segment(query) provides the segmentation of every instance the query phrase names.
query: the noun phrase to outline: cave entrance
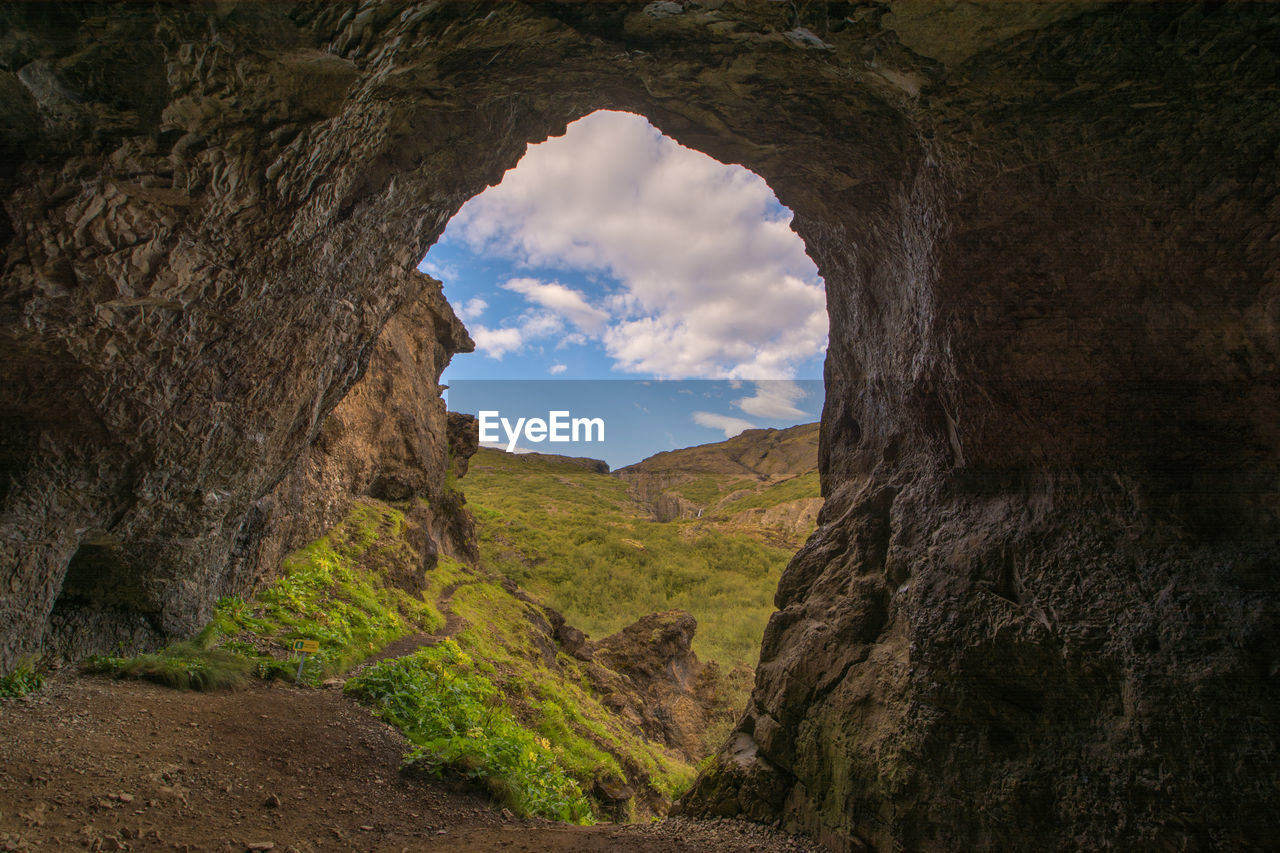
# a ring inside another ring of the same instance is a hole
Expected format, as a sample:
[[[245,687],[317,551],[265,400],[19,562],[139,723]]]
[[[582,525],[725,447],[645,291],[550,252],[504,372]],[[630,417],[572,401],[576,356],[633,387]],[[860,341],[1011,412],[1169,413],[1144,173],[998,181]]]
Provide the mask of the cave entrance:
[[[563,134],[533,145],[499,182],[463,205],[418,268],[437,277],[476,341],[477,356],[461,358],[446,375],[471,379],[590,379],[821,380],[828,330],[824,283],[800,236],[790,229],[793,216],[761,176],[740,165],[728,165],[670,138],[637,113],[599,109],[569,124]],[[775,414],[798,422],[805,412],[793,406],[766,412],[757,404],[758,417]],[[753,425],[739,409],[737,424]]]
[[[655,611],[688,610],[698,619],[698,651],[729,669],[754,667],[781,570],[814,528],[820,504],[817,442],[828,326],[824,281],[791,224],[793,216],[759,175],[682,145],[633,112],[600,109],[569,123],[563,133],[531,146],[501,180],[463,205],[418,267],[437,278],[476,342],[476,353],[455,358],[444,375],[450,409],[480,416],[480,444],[509,452],[600,459],[609,467],[532,469],[490,458],[460,484],[477,513],[481,543],[508,543],[484,555],[488,563],[532,590],[597,640]],[[547,416],[550,411],[565,412],[564,441],[509,425]],[[626,501],[598,510],[611,467],[628,485]],[[521,537],[512,520],[541,510],[544,538]],[[599,433],[577,434],[578,421],[600,423]],[[565,494],[554,487],[567,481],[579,488]]]
[[[790,228],[793,216],[760,175],[682,145],[637,113],[598,109],[568,124],[562,134],[532,145],[502,179],[463,204],[418,268],[437,277],[476,342],[477,353],[456,358],[443,374],[454,409],[474,413],[480,406],[460,407],[459,385],[481,381],[508,384],[489,389],[495,406],[502,395],[539,398],[554,386],[522,392],[519,386],[543,380],[591,382],[565,399],[587,399],[617,416],[605,442],[534,446],[498,432],[502,446],[599,457],[616,469],[656,453],[732,437],[747,429],[787,427],[819,420],[823,401],[822,374],[828,331],[824,283],[800,236]],[[681,387],[686,404],[650,413],[640,396],[653,381],[721,383],[721,388]],[[644,414],[655,415],[646,429],[632,427]]]

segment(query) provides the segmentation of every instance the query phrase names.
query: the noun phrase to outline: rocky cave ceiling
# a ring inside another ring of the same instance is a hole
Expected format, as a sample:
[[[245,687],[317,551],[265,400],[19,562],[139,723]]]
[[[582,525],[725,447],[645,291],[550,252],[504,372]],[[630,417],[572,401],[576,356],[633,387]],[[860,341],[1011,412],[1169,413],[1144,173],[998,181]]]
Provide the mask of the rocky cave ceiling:
[[[824,508],[819,530],[783,576],[747,716],[686,804],[693,811],[785,821],[838,848],[1131,844],[1198,846],[1263,839],[1275,823],[1277,427],[1280,332],[1276,7],[1250,4],[856,3],[387,3],[7,4],[0,12],[0,243],[4,243],[0,431],[0,662],[46,647],[74,653],[194,631],[219,595],[251,585],[285,549],[329,523],[344,497],[388,485],[429,494],[443,482],[451,436],[435,391],[403,385],[409,367],[434,374],[470,341],[433,281],[412,269],[452,214],[537,142],[597,108],[635,111],[684,144],[762,174],[788,208],[827,284],[831,327],[822,445]],[[466,525],[438,517],[425,523],[442,547],[466,550]],[[377,388],[398,388],[392,419]]]

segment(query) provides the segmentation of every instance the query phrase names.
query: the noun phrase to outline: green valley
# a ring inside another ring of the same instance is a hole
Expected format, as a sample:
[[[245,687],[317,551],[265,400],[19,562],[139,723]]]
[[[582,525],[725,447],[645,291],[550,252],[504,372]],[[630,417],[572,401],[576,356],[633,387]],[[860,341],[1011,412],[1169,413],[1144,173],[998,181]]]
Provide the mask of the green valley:
[[[780,574],[791,556],[814,527],[821,502],[817,474],[817,424],[781,430],[751,430],[723,442],[663,453],[613,473],[597,461],[537,454],[514,455],[483,447],[472,459],[463,487],[475,519],[483,563],[513,580],[564,614],[569,623],[597,638],[612,634],[647,613],[677,608],[691,612],[699,624],[693,647],[701,659],[715,661],[727,669],[754,666]]]
[[[663,454],[613,474],[599,461],[480,449],[462,483],[481,543],[479,565],[422,550],[422,527],[434,509],[425,498],[388,502],[365,497],[354,500],[341,524],[284,559],[280,574],[248,596],[223,598],[212,621],[196,636],[150,654],[91,659],[90,670],[199,690],[246,687],[255,677],[344,689],[403,732],[412,747],[405,766],[469,780],[516,813],[582,823],[660,815],[693,780],[696,765],[721,742],[741,712],[778,577],[796,546],[811,529],[817,508],[816,429],[799,427],[781,431],[754,431],[727,442]],[[459,483],[451,477],[440,510],[457,512]],[[311,641],[313,652],[301,659],[290,651],[297,641]]]

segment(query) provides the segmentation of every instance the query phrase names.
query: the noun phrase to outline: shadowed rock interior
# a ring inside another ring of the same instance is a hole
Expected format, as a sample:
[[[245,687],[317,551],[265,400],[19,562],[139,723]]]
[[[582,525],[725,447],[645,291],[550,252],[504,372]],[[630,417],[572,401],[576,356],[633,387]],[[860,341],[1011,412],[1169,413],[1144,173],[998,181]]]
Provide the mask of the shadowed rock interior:
[[[684,144],[761,174],[786,206],[827,284],[831,329],[820,453],[825,502],[819,528],[783,576],[746,716],[684,804],[686,811],[781,821],[840,849],[1263,845],[1277,830],[1277,435],[1280,286],[1277,282],[1278,10],[1266,4],[844,3],[456,4],[389,2],[221,3],[199,6],[9,4],[0,10],[0,241],[4,246],[0,320],[0,665],[37,651],[74,656],[122,643],[137,648],[197,630],[219,596],[251,586],[364,492],[425,499],[417,523],[434,548],[464,554],[473,546],[445,473],[466,458],[465,423],[450,424],[433,378],[471,342],[434,282],[413,268],[461,205],[515,164],[525,148],[597,108],[635,111]]]

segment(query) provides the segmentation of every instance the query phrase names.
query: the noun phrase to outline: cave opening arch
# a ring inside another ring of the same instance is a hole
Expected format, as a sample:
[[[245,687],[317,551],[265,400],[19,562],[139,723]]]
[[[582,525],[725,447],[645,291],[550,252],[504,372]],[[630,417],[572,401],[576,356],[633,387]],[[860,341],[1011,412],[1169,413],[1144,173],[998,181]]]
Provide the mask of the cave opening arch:
[[[173,170],[172,185],[207,200],[200,211],[212,237],[207,245],[157,227],[154,242],[171,249],[168,270],[145,267],[143,277],[117,289],[200,289],[200,300],[233,306],[248,281],[263,280],[263,293],[302,287],[308,294],[289,311],[308,320],[284,328],[286,368],[272,374],[232,376],[227,368],[237,350],[255,345],[249,324],[222,334],[214,350],[197,357],[198,335],[166,357],[188,364],[182,423],[205,438],[195,456],[164,447],[182,442],[153,436],[154,420],[110,454],[117,459],[82,509],[89,524],[71,525],[37,544],[36,563],[130,566],[146,575],[119,618],[136,626],[137,611],[164,633],[182,633],[198,622],[216,596],[264,573],[258,540],[271,537],[261,499],[290,476],[290,468],[367,364],[369,342],[398,304],[423,287],[410,268],[461,205],[517,162],[526,144],[562,133],[568,122],[603,108],[639,113],[682,144],[761,174],[790,209],[832,292],[845,296],[862,289],[830,281],[875,278],[887,289],[897,275],[873,260],[872,242],[918,231],[891,222],[909,216],[916,168],[903,162],[903,148],[918,157],[909,123],[884,98],[902,94],[891,87],[849,93],[837,82],[827,87],[859,117],[875,117],[850,145],[835,131],[814,131],[813,120],[828,121],[811,100],[795,102],[800,117],[779,114],[765,124],[744,85],[767,91],[770,82],[754,68],[740,67],[725,84],[657,97],[644,74],[598,62],[583,80],[563,77],[556,57],[535,44],[514,39],[480,75],[459,68],[457,90],[447,104],[435,101],[425,80],[438,63],[427,40],[421,56],[398,56],[377,75],[361,77],[361,48],[325,53],[294,50],[263,60],[260,70],[277,74],[277,89],[260,92],[258,104],[286,102],[261,164],[234,163],[197,134],[169,131],[145,153]],[[95,310],[106,324],[132,325],[159,339],[179,322],[227,326],[225,313],[173,311],[182,302],[128,303]],[[120,382],[147,383],[155,367],[138,355],[84,377],[85,393],[109,399]],[[265,201],[275,214],[254,226],[254,235],[273,247],[229,263],[223,254],[236,235],[235,218]],[[154,490],[141,481],[130,459],[150,453],[165,456],[166,478],[200,484],[181,498],[169,482]],[[27,634],[13,652],[40,638],[40,624],[56,601],[60,583],[43,589],[44,605],[22,611],[15,634]],[[849,223],[828,212],[865,195],[867,221],[887,223],[853,238]],[[79,407],[99,421],[85,425],[85,432],[137,418],[129,404]],[[61,619],[77,637],[65,644],[74,649],[105,629],[94,612],[89,620]],[[503,76],[520,68],[549,81],[534,97]],[[816,181],[799,163],[841,162],[839,179]],[[168,200],[141,195],[148,214],[163,218]],[[173,401],[152,388],[152,409],[173,409]],[[80,577],[66,603],[77,607],[87,596]],[[110,518],[111,536],[68,534],[101,527]],[[527,9],[516,15],[548,27],[548,17]],[[246,393],[270,405],[242,410]],[[868,248],[855,260],[845,249],[856,242]],[[580,37],[571,27],[555,24],[567,40]],[[804,65],[813,59],[802,51],[786,58]],[[136,270],[104,272],[127,280]],[[732,101],[738,116],[715,104]],[[357,283],[379,280],[372,290]],[[43,425],[26,430],[35,439]]]
[[[821,459],[828,504],[820,531],[784,577],[748,717],[693,800],[704,809],[791,821],[841,847],[1075,844],[1212,844],[1235,829],[1262,840],[1274,828],[1275,604],[1276,344],[1273,57],[1256,36],[1277,26],[1268,6],[977,6],[937,13],[832,4],[503,7],[237,4],[215,12],[114,9],[104,14],[123,57],[147,71],[145,87],[92,70],[100,22],[66,36],[23,21],[37,50],[5,73],[5,148],[24,168],[3,174],[10,245],[4,275],[14,312],[5,313],[4,554],[11,571],[0,609],[6,666],[36,647],[75,553],[77,589],[91,564],[140,579],[128,598],[171,635],[191,631],[219,593],[248,583],[304,500],[296,470],[372,357],[378,333],[429,288],[410,270],[455,211],[538,141],[594,108],[638,112],[680,143],[761,174],[789,209],[827,284],[832,331]],[[441,352],[467,345],[437,302]]]

